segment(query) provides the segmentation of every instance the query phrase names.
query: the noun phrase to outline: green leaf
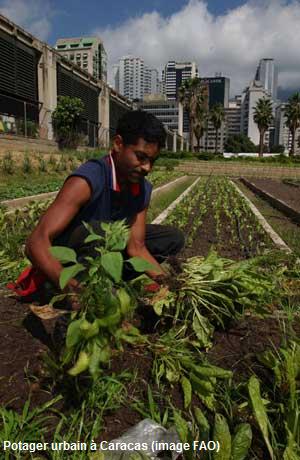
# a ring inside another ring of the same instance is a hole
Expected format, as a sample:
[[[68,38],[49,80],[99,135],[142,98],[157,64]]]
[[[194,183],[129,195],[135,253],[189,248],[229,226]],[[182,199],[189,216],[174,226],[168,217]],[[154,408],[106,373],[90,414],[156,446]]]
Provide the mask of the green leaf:
[[[73,249],[67,247],[59,246],[51,246],[50,249],[51,254],[62,263],[74,262],[75,263],[77,262],[77,258],[76,253]]]
[[[218,440],[220,447],[219,452],[215,451],[213,453],[213,460],[230,460],[231,456],[231,437],[228,425],[226,419],[223,415],[217,413],[215,416],[215,421],[214,428],[213,439],[216,443]]]
[[[208,422],[208,421],[203,413],[200,408],[196,407],[194,409],[195,418],[199,428],[199,439],[205,441],[206,443],[209,439],[210,426]]]
[[[102,266],[108,274],[112,277],[115,282],[119,282],[121,280],[123,264],[123,258],[121,253],[119,252],[108,252],[110,253],[103,254],[101,257],[101,264]]]
[[[70,323],[67,330],[66,343],[67,348],[70,348],[74,346],[80,341],[82,337],[82,333],[80,327],[82,323],[83,319],[81,318]]]
[[[93,345],[93,349],[89,362],[89,370],[90,374],[95,378],[99,371],[100,360],[101,358],[101,350],[97,343],[95,341]]]
[[[231,460],[244,460],[246,457],[251,446],[252,438],[252,432],[250,424],[246,423],[238,425],[235,435],[232,442],[232,453]]]
[[[211,347],[212,343],[211,338],[213,334],[214,328],[207,318],[198,313],[194,318],[192,326],[195,333],[199,341],[200,346],[207,348]]]
[[[89,243],[91,242],[104,240],[105,239],[101,236],[93,233],[89,235],[85,238],[84,243]]]
[[[80,351],[78,359],[75,364],[68,372],[71,376],[76,376],[81,373],[88,369],[89,365],[90,359],[88,355],[85,351]]]
[[[184,398],[184,408],[186,409],[190,406],[192,398],[192,387],[190,382],[189,379],[184,376],[182,376],[181,381],[181,385],[183,390]]]
[[[71,266],[63,269],[60,275],[59,282],[60,287],[62,290],[66,287],[67,283],[79,273],[83,271],[86,268],[81,264],[75,264]]]
[[[253,375],[249,380],[248,389],[253,409],[255,416],[259,426],[262,433],[270,455],[272,460],[274,457],[273,450],[270,443],[269,436],[269,429],[268,431],[269,422],[266,410],[261,397],[260,390],[260,384],[258,379]]]
[[[186,420],[183,419],[179,411],[175,410],[173,412],[173,416],[176,429],[180,439],[183,443],[187,442],[188,438],[189,428],[187,423]]]
[[[149,270],[158,271],[158,268],[154,265],[142,258],[138,257],[133,257],[125,261],[129,263],[130,263],[136,272],[143,272]]]

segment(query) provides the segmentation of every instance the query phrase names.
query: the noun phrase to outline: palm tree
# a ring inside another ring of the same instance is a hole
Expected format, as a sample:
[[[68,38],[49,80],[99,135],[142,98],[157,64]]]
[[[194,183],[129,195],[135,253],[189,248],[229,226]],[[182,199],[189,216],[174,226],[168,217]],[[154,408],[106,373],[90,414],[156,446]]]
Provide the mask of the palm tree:
[[[285,108],[286,124],[290,131],[292,138],[291,146],[289,154],[291,156],[293,156],[295,152],[295,141],[296,131],[300,124],[300,94],[298,91],[288,99],[288,102]]]
[[[197,117],[197,108],[199,104],[199,99],[201,95],[201,89],[200,78],[197,77],[185,80],[179,89],[178,94],[178,101],[182,104],[188,115],[189,123],[189,141],[190,147],[192,152],[194,152],[194,145],[193,141],[195,121]]]
[[[206,122],[207,116],[204,112],[203,115],[195,120],[194,125],[194,134],[196,138],[197,142],[196,150],[199,152],[200,150],[200,141],[203,136],[206,129]]]
[[[272,107],[272,101],[267,98],[260,98],[257,102],[254,108],[254,116],[253,118],[255,123],[257,124],[260,135],[259,148],[259,157],[263,157],[264,141],[264,136],[266,132],[269,128],[273,120]]]
[[[223,122],[225,119],[225,112],[224,108],[222,104],[218,104],[214,105],[210,112],[210,119],[214,127],[216,133],[215,144],[215,154],[217,154],[218,150],[218,134]]]

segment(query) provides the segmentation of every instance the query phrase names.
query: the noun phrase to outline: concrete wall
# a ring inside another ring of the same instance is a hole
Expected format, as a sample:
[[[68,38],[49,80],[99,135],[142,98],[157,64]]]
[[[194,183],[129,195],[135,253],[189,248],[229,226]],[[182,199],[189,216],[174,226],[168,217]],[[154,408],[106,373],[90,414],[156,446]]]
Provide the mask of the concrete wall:
[[[58,146],[56,142],[48,140],[42,139],[26,139],[22,137],[6,135],[0,135],[0,153],[11,152],[24,152],[28,151],[33,152],[38,152],[49,153],[58,151]]]

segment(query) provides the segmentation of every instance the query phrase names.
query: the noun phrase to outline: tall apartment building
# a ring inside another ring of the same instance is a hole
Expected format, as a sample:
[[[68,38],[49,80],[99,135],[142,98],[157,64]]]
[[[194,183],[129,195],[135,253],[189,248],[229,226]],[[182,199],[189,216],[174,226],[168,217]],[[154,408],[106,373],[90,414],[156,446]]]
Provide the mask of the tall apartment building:
[[[80,38],[64,38],[58,39],[55,45],[55,49],[66,58],[70,60],[72,63],[77,65],[88,72],[96,78],[107,82],[107,54],[104,48],[103,43],[98,37],[82,37]]]
[[[244,91],[242,95],[241,110],[241,132],[248,136],[255,145],[259,145],[259,131],[257,126],[253,119],[255,107],[258,100],[262,98],[270,98],[270,94],[268,90],[264,88],[261,82],[254,79],[250,84]],[[269,131],[266,132],[264,142],[268,145],[269,141]]]
[[[292,136],[289,129],[286,125],[286,118],[285,111],[286,103],[281,103],[276,107],[275,112],[275,145],[283,145],[285,148],[285,153],[288,153],[290,151],[292,142]],[[298,140],[300,137],[300,128],[297,128],[295,138],[296,139],[295,144],[295,154],[299,155],[300,151],[300,146]]]
[[[242,97],[241,95],[237,95],[233,100],[229,100],[229,103],[227,108],[225,108],[226,131],[226,137],[232,136],[233,135],[240,134],[241,130],[241,109]]]
[[[278,76],[278,70],[273,58],[265,58],[261,59],[257,68],[255,76],[255,80],[260,81],[265,90],[267,90],[274,102],[277,98]]]
[[[209,91],[209,109],[211,109],[214,105],[219,104],[223,105],[224,108],[228,108],[229,104],[230,80],[229,78],[220,76],[212,77],[200,78],[201,84],[207,84]]]
[[[215,77],[200,78],[201,84],[207,86],[208,102],[208,108],[211,110],[215,105],[220,104],[225,108],[225,114],[228,109],[229,105],[230,79],[217,74]],[[201,141],[201,148],[210,151],[215,151],[216,133],[215,129],[213,125],[208,119],[207,128],[205,132]],[[224,147],[224,143],[226,139],[227,135],[227,118],[226,116],[218,133],[218,151],[223,153]]]
[[[178,95],[178,90],[184,81],[190,78],[198,77],[198,69],[195,62],[182,62],[168,61],[163,71],[162,75],[162,79],[164,83],[164,88],[167,99],[172,100],[176,100]]]
[[[113,66],[114,82],[115,89],[121,94],[132,100],[137,99],[141,100],[145,94],[154,94],[159,92],[158,71],[146,65],[143,59],[130,55],[122,57],[119,61],[119,63]]]

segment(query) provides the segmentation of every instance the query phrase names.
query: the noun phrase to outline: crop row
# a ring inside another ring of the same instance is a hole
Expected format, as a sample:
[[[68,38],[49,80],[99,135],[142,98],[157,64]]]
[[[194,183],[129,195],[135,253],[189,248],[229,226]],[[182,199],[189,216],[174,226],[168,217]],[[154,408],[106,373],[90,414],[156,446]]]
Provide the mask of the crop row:
[[[211,244],[220,254],[234,256],[234,258],[245,258],[263,253],[266,249],[272,247],[271,241],[262,228],[246,202],[240,195],[232,184],[227,178],[212,177],[199,183],[196,190],[193,191],[193,197],[187,196],[183,202],[177,207],[167,219],[167,223],[173,224],[182,229],[186,235],[187,245],[187,249],[193,250],[197,254],[199,254],[199,248],[206,242],[206,250]],[[189,255],[193,254],[189,251]]]

